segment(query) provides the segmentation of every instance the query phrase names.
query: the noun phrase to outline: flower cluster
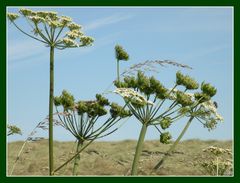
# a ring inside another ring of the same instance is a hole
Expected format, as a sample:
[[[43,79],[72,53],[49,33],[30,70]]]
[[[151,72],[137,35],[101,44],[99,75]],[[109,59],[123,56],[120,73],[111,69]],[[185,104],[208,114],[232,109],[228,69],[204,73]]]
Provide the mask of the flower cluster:
[[[177,72],[176,75],[176,84],[178,85],[182,85],[186,87],[186,89],[190,90],[197,89],[198,89],[199,85],[194,79],[187,75],[184,75],[179,72]]]
[[[152,102],[148,100],[143,96],[137,92],[132,89],[128,88],[118,88],[113,92],[119,94],[121,96],[128,102],[130,101],[133,104],[138,104],[143,106],[149,104],[149,105],[153,105],[153,102]]]
[[[160,138],[160,142],[164,144],[169,144],[171,139],[172,139],[172,137],[170,133],[168,132],[163,132],[162,134],[161,132]]]
[[[163,118],[160,122],[160,125],[163,130],[164,130],[170,127],[172,120],[171,122],[171,117],[167,117]]]
[[[66,38],[64,38],[61,40],[63,44],[69,47],[74,46],[79,46],[77,42],[76,42],[72,39]]]
[[[115,86],[119,88],[128,88],[137,89],[142,93],[148,96],[152,94],[155,94],[157,98],[161,99],[165,99],[168,95],[168,89],[165,88],[158,80],[153,77],[149,77],[145,76],[143,72],[139,71],[136,78],[132,76],[128,76],[124,78],[124,82],[119,81],[115,81]]]
[[[64,111],[73,110],[75,106],[75,101],[74,96],[67,91],[65,90],[63,90],[61,95],[59,97],[55,96],[57,97],[54,97],[54,102],[55,106],[59,106],[62,105],[64,109]]]
[[[92,45],[93,41],[94,41],[93,38],[84,35],[84,33],[80,30],[82,29],[81,25],[74,23],[70,17],[64,16],[58,16],[57,12],[45,11],[33,11],[29,9],[27,9],[23,8],[19,10],[20,15],[21,15],[34,24],[32,27],[35,36],[40,36],[47,43],[52,45],[56,45],[54,46],[59,49],[63,49],[67,47],[77,47],[88,46]],[[18,18],[19,16],[18,14],[8,13],[7,15],[8,19],[12,22]],[[65,28],[71,31],[70,32],[64,33],[63,30]],[[40,31],[40,26],[46,32]],[[53,34],[56,32],[56,35]],[[58,34],[57,32],[56,30],[58,30]],[[45,40],[48,39],[47,41]]]
[[[213,146],[210,146],[202,151],[208,153],[207,157],[205,158],[206,160],[202,162],[200,162],[200,164],[207,173],[211,175],[228,175],[232,174],[233,163],[232,160],[232,151],[229,149],[225,149]],[[230,156],[230,160],[229,158]]]
[[[63,90],[62,94],[58,97],[54,97],[54,102],[56,106],[62,106],[65,112],[70,111],[77,111],[79,115],[87,114],[89,118],[90,117],[103,116],[107,114],[108,112],[106,107],[110,105],[110,111],[112,118],[116,118],[119,117],[124,118],[131,115],[130,111],[126,110],[122,107],[115,103],[110,104],[110,103],[107,98],[104,97],[100,94],[96,94],[96,98],[95,100],[85,101],[79,101],[75,103],[74,97],[70,93],[65,90]]]
[[[115,52],[116,58],[118,61],[121,60],[127,61],[129,59],[129,55],[128,54],[120,45],[116,45],[115,48]]]
[[[232,155],[232,151],[229,149],[225,149],[213,146],[210,146],[205,149],[203,149],[203,152],[207,152],[217,156],[224,154]]]
[[[7,15],[8,19],[12,22],[16,20],[18,17],[19,19],[19,15],[15,13],[7,13]]]
[[[45,21],[45,19],[39,16],[30,16],[28,17],[34,24],[38,24]]]
[[[212,97],[216,94],[217,90],[217,89],[210,84],[208,83],[204,83],[204,81],[201,85],[201,89],[203,93],[211,97]]]
[[[121,106],[116,103],[113,103],[112,102],[110,111],[112,118],[115,118],[119,116],[119,117],[123,118],[128,117],[132,115],[130,111],[128,110],[124,110],[122,106]]]
[[[211,112],[212,115],[214,115],[215,119],[221,121],[223,121],[223,117],[217,112],[217,110],[216,106],[215,106],[213,101],[211,100],[208,101],[203,103],[201,103],[201,106],[207,111]]]
[[[191,95],[190,97],[187,93],[186,95],[185,93],[181,91],[177,91],[176,95],[176,99],[177,103],[181,104],[182,107],[184,107],[192,105],[194,102],[193,100],[192,102]]]

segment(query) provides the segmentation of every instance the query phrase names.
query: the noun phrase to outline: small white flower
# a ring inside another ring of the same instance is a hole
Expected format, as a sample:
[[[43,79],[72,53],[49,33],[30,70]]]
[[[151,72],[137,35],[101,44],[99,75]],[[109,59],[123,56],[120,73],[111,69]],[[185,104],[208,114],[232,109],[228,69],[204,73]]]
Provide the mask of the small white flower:
[[[18,14],[12,13],[7,13],[7,16],[10,21],[12,21],[16,20],[19,16]]]
[[[36,24],[41,23],[39,22],[44,22],[45,20],[45,19],[39,16],[29,16],[29,19]]]
[[[68,25],[68,28],[72,31],[73,30],[77,30],[81,29],[81,26],[78,24],[72,22],[72,23]]]
[[[119,95],[128,100],[133,101],[144,105],[148,104],[153,105],[155,104],[153,102],[148,100],[143,96],[137,92],[132,89],[128,88],[118,88],[113,92],[118,94],[119,94]]]
[[[204,109],[209,111],[214,115],[216,120],[223,121],[224,120],[222,116],[217,112],[217,109],[214,104],[212,100],[211,100],[204,102],[200,104]]]
[[[66,16],[61,16],[61,22],[65,25],[73,21],[72,20],[70,17]]]
[[[66,46],[78,46],[78,45],[74,40],[67,38],[63,38],[62,41]]]

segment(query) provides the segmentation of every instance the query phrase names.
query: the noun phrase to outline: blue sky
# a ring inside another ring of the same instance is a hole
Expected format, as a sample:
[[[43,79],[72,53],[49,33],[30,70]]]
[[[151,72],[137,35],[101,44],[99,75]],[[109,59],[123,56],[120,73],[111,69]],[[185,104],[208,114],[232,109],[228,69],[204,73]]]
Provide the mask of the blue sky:
[[[156,7],[150,8],[122,8],[118,7],[112,8],[77,7],[73,8],[58,8],[31,8],[35,10],[49,10],[56,11],[61,15],[71,16],[75,22],[81,24],[86,34],[93,37],[95,41],[94,46],[86,48],[70,49],[55,52],[55,95],[59,95],[63,89],[67,89],[78,99],[93,99],[96,93],[102,93],[116,77],[116,64],[114,52],[114,46],[119,43],[126,49],[130,56],[130,61],[121,63],[121,71],[134,64],[148,60],[172,60],[191,66],[193,70],[181,69],[182,72],[191,75],[200,82],[204,81],[212,83],[219,91],[213,99],[219,103],[218,111],[224,118],[224,123],[219,124],[217,128],[210,132],[196,121],[192,124],[183,139],[197,138],[204,139],[232,139],[233,113],[233,53],[232,29],[233,11],[230,7],[214,8],[205,7],[193,8]],[[23,132],[22,136],[12,136],[7,140],[24,140],[38,122],[44,119],[48,113],[49,75],[49,50],[40,43],[25,36],[9,23],[7,27],[8,33],[8,58],[7,62],[8,80],[7,92],[8,96],[8,121],[20,127]],[[140,124],[132,117],[115,133],[101,140],[112,140],[137,139],[140,131]],[[173,87],[175,80],[175,72],[180,69],[169,65],[168,67],[158,67],[159,73],[152,73],[168,87]],[[75,140],[68,132],[58,126],[54,131],[54,140]],[[187,119],[180,121],[169,129],[174,139],[178,136]],[[153,128],[149,128],[145,139],[158,139],[160,134]],[[29,30],[29,26],[21,20],[16,21],[24,30]],[[119,102],[123,102],[119,96],[109,95],[110,99]],[[47,132],[39,131],[38,136],[43,136],[47,138]],[[18,8],[8,8],[8,12],[17,12]]]

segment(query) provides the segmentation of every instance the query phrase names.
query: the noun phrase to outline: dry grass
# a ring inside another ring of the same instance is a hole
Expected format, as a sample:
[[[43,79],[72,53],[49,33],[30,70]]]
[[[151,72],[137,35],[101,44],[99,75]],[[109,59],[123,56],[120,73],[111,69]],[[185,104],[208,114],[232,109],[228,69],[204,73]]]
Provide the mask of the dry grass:
[[[117,142],[95,142],[86,149],[81,155],[79,171],[79,175],[116,175],[125,176],[129,175],[136,145],[136,141],[128,140]],[[179,144],[174,154],[167,159],[161,169],[156,172],[153,172],[152,175],[204,175],[197,163],[202,160],[203,154],[201,150],[211,145],[226,148],[232,148],[232,141],[215,141],[187,140]],[[48,175],[48,143],[45,139],[40,141],[34,142],[27,144],[14,170],[13,175]],[[170,145],[165,145],[161,144],[157,141],[147,141],[144,143],[143,152],[140,160],[139,169],[139,174],[144,175],[149,175],[152,169],[168,149]],[[74,142],[54,142],[55,163],[55,167],[60,165],[72,155],[74,154]],[[19,150],[24,142],[14,142],[8,144],[8,171],[10,172],[14,161]],[[58,175],[71,175],[73,163],[72,162],[58,172]]]

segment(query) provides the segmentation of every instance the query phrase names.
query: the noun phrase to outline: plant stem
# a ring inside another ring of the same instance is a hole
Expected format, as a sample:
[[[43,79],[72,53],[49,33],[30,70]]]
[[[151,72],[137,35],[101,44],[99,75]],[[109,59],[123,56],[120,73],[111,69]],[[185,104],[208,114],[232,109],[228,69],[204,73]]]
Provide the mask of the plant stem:
[[[170,155],[177,145],[187,130],[191,123],[194,118],[194,116],[191,116],[189,120],[180,134],[177,139],[170,148],[164,156],[160,161],[154,168],[154,170],[157,170],[162,165],[169,155]]]
[[[217,165],[216,169],[217,167],[216,174],[218,177],[219,173],[218,174],[219,170],[218,159],[218,157],[216,157]]]
[[[73,169],[73,175],[77,175],[78,165],[79,167],[80,156],[80,152],[75,158]],[[76,151],[76,153],[80,150],[83,144],[83,141],[82,140],[78,140]]]
[[[117,81],[120,82],[120,76],[119,71],[120,73],[119,68],[119,60],[117,60]]]
[[[52,45],[50,48],[50,83],[49,100],[49,175],[52,175],[53,167],[54,166],[53,159],[53,112],[54,88],[54,48]]]
[[[142,151],[142,148],[145,136],[147,129],[147,124],[145,123],[143,123],[142,127],[138,141],[135,154],[134,156],[134,160],[133,161],[131,175],[137,175],[137,171],[139,159]]]

